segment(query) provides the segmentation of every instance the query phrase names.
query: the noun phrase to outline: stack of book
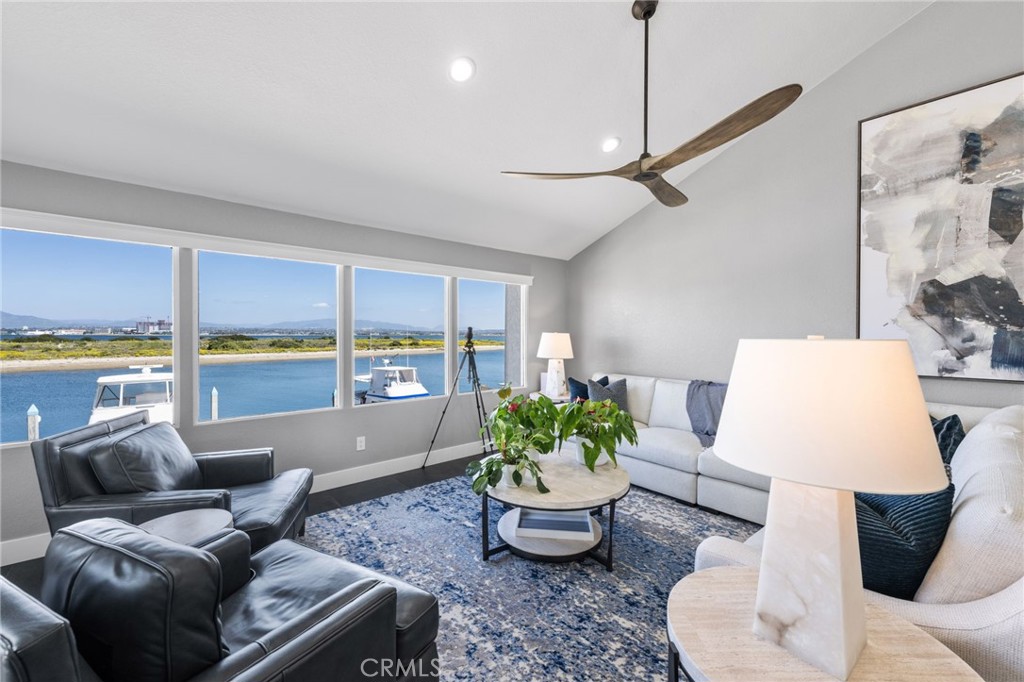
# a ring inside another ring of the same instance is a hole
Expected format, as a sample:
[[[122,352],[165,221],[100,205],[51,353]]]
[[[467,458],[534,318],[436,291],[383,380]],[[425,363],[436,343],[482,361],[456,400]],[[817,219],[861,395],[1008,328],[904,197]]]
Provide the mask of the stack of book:
[[[520,537],[528,537],[591,541],[596,540],[588,511],[569,511],[565,512],[527,509],[520,509],[519,521],[515,534]]]

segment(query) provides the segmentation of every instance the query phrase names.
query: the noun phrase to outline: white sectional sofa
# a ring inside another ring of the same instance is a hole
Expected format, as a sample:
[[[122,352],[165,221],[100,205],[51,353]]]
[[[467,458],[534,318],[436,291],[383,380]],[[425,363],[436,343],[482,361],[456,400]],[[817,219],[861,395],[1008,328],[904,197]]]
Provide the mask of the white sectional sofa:
[[[629,473],[633,484],[685,501],[759,523],[764,523],[770,479],[733,466],[719,459],[711,448],[705,448],[692,430],[686,407],[687,392],[690,381],[600,372],[593,374],[593,380],[606,376],[612,381],[626,378],[628,409],[638,427],[638,443],[635,447],[624,442],[617,451],[617,460]]]

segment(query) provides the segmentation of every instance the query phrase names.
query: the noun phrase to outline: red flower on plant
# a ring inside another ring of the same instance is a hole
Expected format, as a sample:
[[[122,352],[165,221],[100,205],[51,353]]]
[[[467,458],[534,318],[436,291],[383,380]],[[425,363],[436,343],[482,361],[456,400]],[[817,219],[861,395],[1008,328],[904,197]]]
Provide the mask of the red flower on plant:
[[[519,408],[519,404],[517,403],[510,403],[508,406],[508,410],[511,414],[512,413],[516,412]]]

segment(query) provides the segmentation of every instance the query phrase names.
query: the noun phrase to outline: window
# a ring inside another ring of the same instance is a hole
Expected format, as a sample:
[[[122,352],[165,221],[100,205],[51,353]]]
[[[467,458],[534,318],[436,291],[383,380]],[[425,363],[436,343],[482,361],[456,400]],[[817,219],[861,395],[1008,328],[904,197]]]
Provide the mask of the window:
[[[445,281],[442,277],[363,268],[356,268],[354,272],[354,392],[356,404],[389,402],[446,394],[444,326],[445,322]]]
[[[521,287],[498,282],[458,279],[458,307],[459,347],[464,349],[466,333],[469,327],[473,328],[476,364],[481,386],[485,390],[498,388],[506,382],[518,387],[523,384],[519,351],[520,345],[518,336]],[[471,392],[469,369],[466,365],[460,375],[459,392]],[[459,351],[459,363],[463,363],[464,350]]]
[[[337,267],[333,265],[202,251],[199,255],[199,421],[203,421],[332,407],[337,401]]]
[[[3,362],[0,396],[0,442],[15,442],[29,439],[30,407],[36,406],[40,438],[145,408],[153,421],[171,421],[172,275],[172,248],[1,228],[0,233],[0,328],[0,358]]]

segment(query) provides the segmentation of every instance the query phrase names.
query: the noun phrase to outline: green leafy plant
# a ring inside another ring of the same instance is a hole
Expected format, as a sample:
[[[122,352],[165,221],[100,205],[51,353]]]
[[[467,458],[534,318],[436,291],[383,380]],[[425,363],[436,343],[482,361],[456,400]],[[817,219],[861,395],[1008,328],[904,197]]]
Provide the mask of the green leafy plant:
[[[516,486],[522,485],[524,470],[533,475],[540,493],[550,492],[541,479],[541,466],[529,456],[528,451],[535,450],[544,455],[554,450],[556,440],[555,428],[558,414],[557,409],[549,398],[542,396],[535,400],[523,395],[512,397],[510,386],[506,385],[497,391],[500,403],[488,417],[486,428],[490,430],[496,453],[482,460],[471,462],[467,467],[466,474],[473,478],[473,491],[480,495],[489,487],[494,487],[501,481],[505,467],[514,467],[511,476]]]
[[[558,447],[571,436],[575,436],[583,451],[586,466],[593,472],[597,461],[603,450],[617,467],[616,447],[624,440],[635,445],[637,441],[637,432],[632,418],[627,412],[620,410],[614,402],[607,400],[598,402],[590,400],[562,405],[558,410],[556,433]]]

